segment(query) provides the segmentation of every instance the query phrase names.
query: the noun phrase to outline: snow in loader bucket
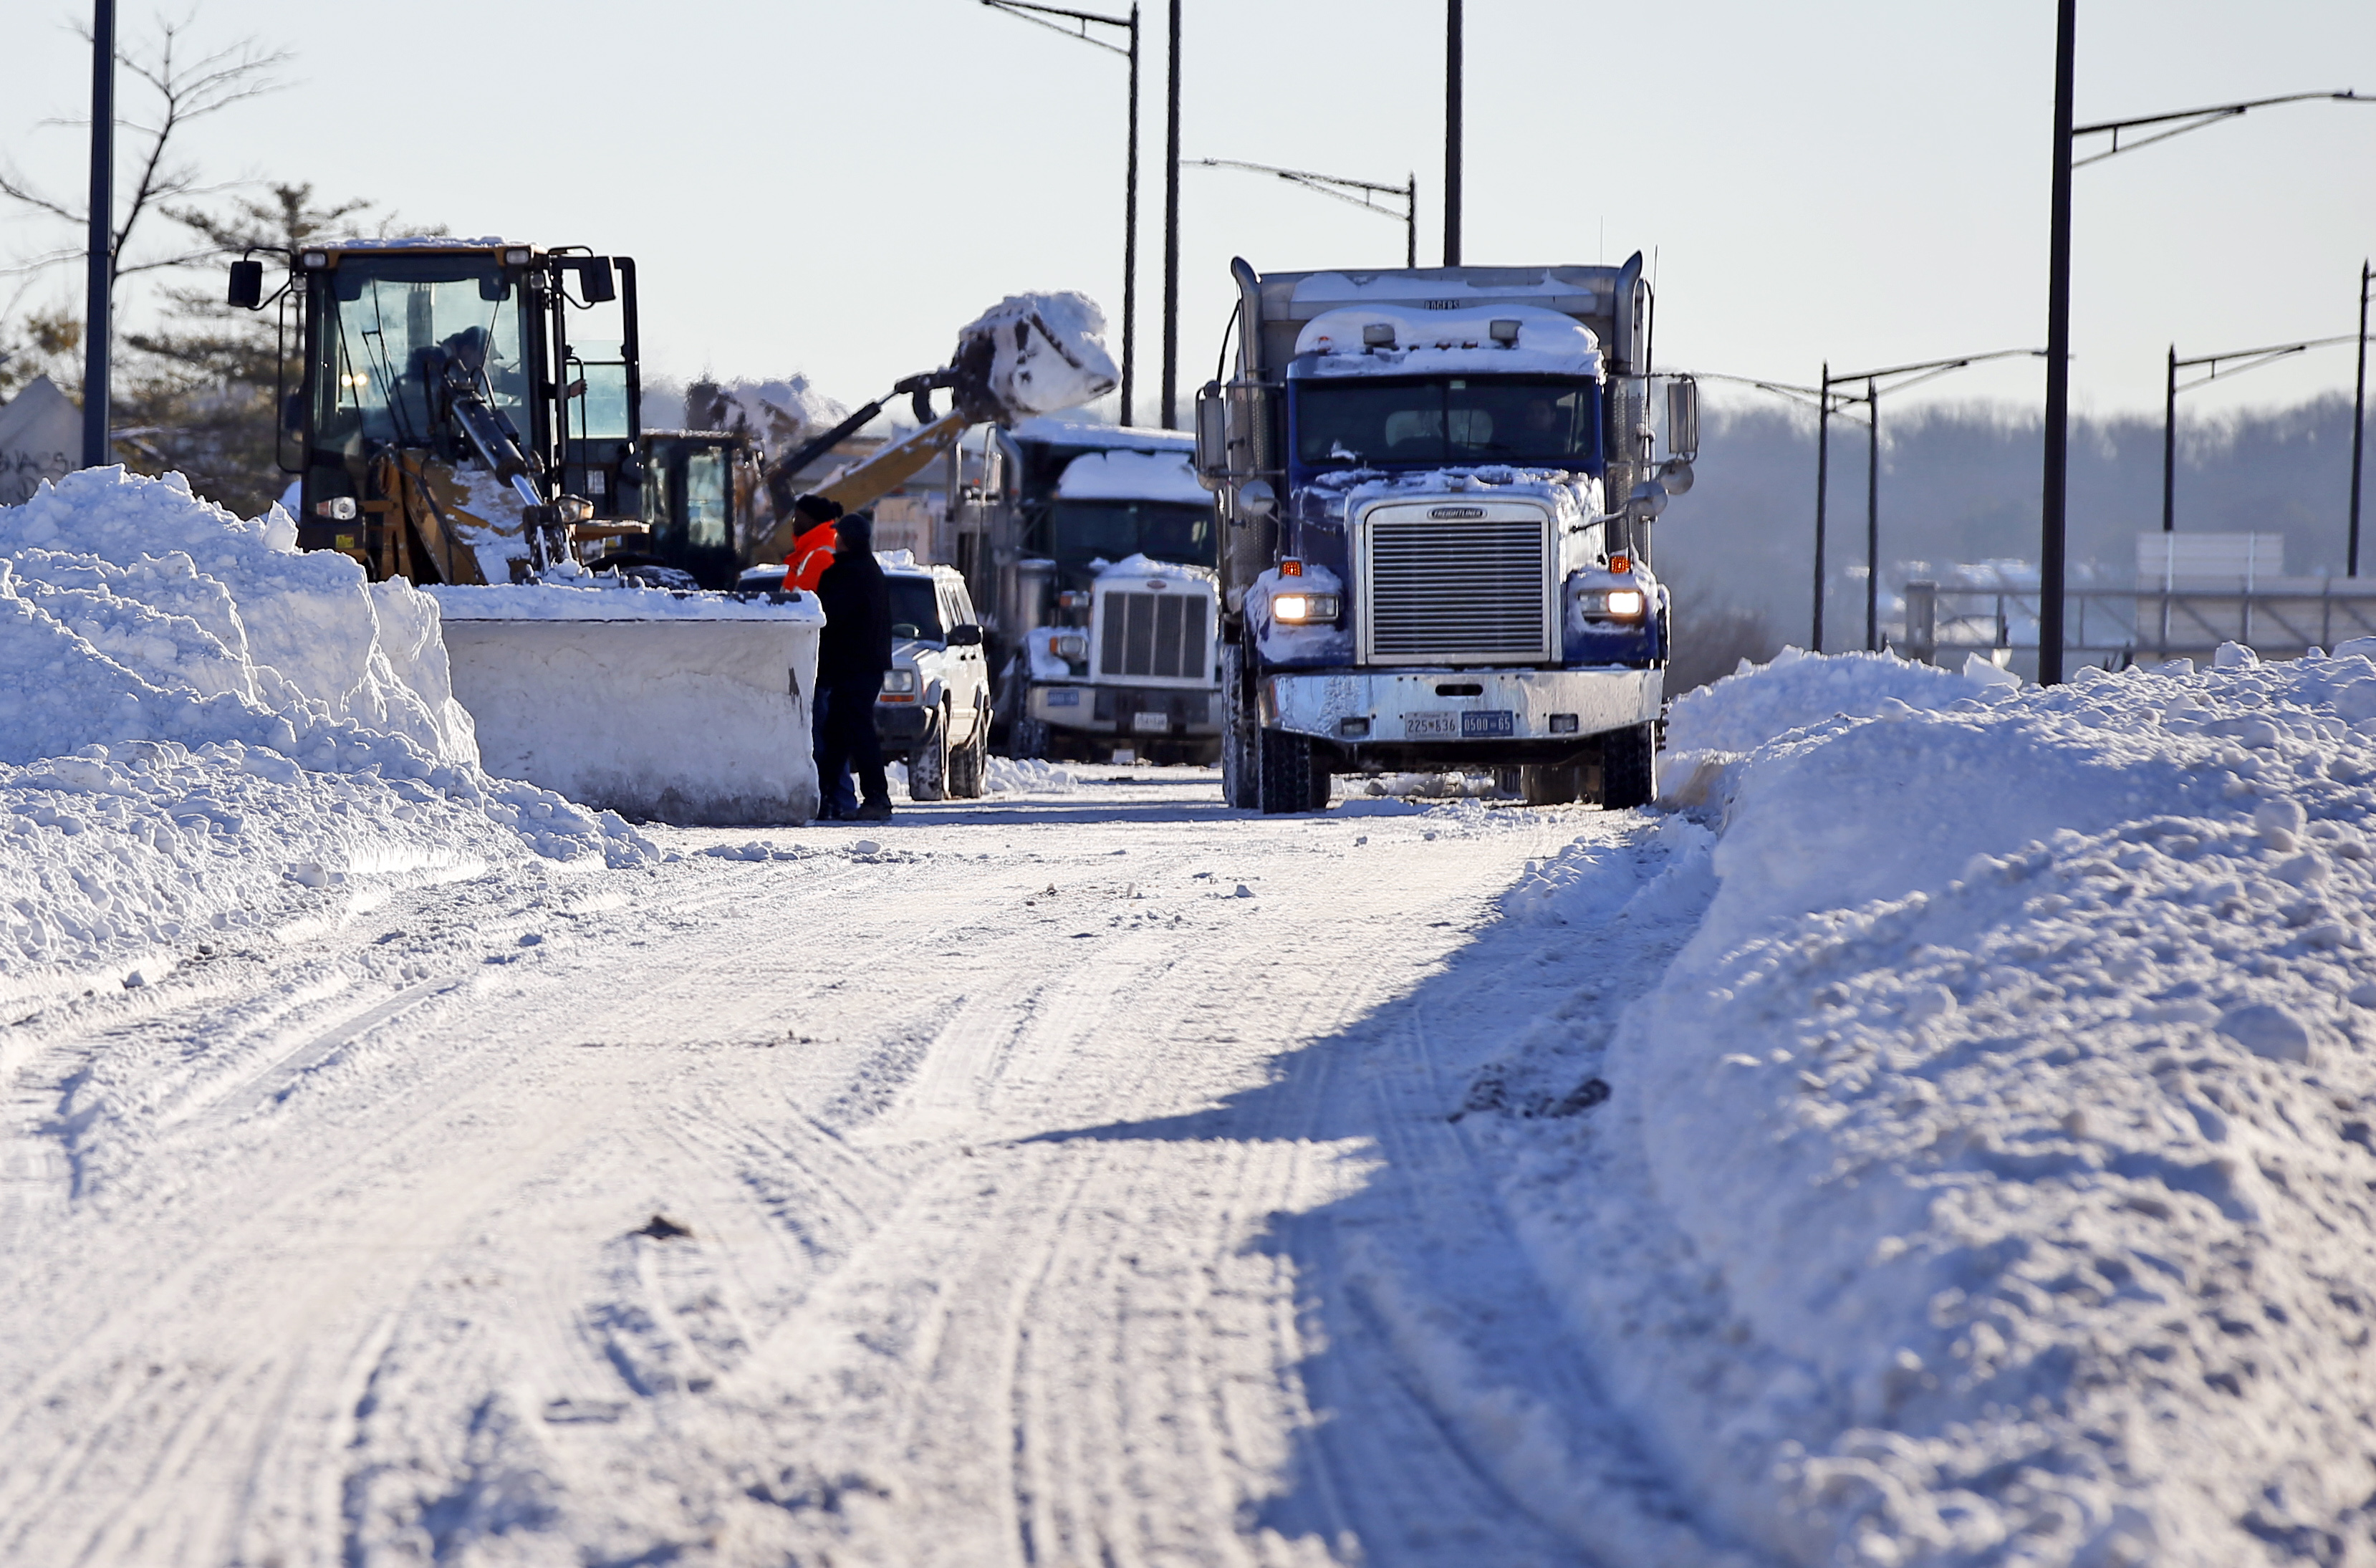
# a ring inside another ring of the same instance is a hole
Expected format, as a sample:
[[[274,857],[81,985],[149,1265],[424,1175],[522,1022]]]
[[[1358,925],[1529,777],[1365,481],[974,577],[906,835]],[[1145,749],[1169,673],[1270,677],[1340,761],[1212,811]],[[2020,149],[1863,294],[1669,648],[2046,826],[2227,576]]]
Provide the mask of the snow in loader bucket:
[[[811,740],[812,694],[823,611],[812,595],[790,595],[782,602],[715,594],[543,585],[430,588],[440,608],[456,697],[472,716],[485,767],[498,776],[525,779],[626,816],[681,825],[740,826],[804,822],[815,814],[819,795]]]

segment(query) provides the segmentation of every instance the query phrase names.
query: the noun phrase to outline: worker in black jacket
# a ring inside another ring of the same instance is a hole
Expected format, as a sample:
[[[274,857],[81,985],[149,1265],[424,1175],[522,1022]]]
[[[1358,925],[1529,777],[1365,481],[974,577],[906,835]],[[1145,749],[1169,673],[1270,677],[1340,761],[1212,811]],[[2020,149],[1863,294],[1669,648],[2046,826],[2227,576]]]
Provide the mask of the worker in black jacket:
[[[834,564],[825,571],[815,588],[826,619],[820,639],[816,681],[821,818],[882,821],[891,816],[887,779],[874,721],[875,701],[893,659],[888,583],[872,550],[872,515],[852,511],[838,519]],[[854,764],[862,795],[852,810],[847,773]]]

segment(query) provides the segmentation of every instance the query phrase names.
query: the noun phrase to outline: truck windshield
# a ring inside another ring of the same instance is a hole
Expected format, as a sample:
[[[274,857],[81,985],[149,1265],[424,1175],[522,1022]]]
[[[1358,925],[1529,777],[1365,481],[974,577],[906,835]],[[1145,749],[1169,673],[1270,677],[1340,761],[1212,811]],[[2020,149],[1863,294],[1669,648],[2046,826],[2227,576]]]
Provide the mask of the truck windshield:
[[[526,439],[530,435],[529,383],[518,295],[491,256],[362,256],[349,255],[330,276],[330,299],[319,315],[317,428],[331,445],[357,430],[369,441],[423,446],[435,444],[446,406],[443,381],[447,365],[456,364]]]
[[[1302,380],[1292,382],[1296,456],[1305,467],[1382,465],[1511,464],[1574,469],[1598,467],[1601,456],[1598,390],[1594,384],[1575,377],[1352,378],[1339,381]]]
[[[1051,508],[1051,552],[1062,568],[1080,569],[1098,558],[1115,563],[1137,553],[1172,564],[1206,566],[1214,564],[1213,516],[1210,505],[1115,499],[1077,500],[1057,499]]]

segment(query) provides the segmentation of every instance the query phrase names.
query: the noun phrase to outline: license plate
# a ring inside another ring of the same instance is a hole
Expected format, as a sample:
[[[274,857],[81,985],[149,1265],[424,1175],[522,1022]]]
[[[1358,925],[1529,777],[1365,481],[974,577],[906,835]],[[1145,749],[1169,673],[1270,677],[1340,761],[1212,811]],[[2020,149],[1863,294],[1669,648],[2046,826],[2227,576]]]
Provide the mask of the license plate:
[[[1142,711],[1133,715],[1132,727],[1134,731],[1141,733],[1168,733],[1171,725],[1168,713]]]
[[[1465,712],[1460,715],[1460,732],[1464,738],[1485,738],[1512,737],[1515,733],[1515,710],[1484,710]]]
[[[1448,711],[1405,714],[1404,721],[1407,738],[1452,738],[1461,733],[1459,714]]]

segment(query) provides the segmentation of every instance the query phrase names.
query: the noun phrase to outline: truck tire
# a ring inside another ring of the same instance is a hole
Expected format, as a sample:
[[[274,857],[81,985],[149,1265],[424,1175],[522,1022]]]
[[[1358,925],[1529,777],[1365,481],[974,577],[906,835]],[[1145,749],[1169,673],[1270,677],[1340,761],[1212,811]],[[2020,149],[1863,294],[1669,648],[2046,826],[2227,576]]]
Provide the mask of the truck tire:
[[[1230,644],[1221,650],[1221,702],[1223,708],[1223,729],[1219,758],[1225,805],[1232,809],[1253,810],[1259,806],[1258,768],[1258,731],[1243,689],[1243,656],[1241,648]]]
[[[932,802],[945,800],[949,766],[948,716],[945,709],[929,721],[911,754],[909,764],[909,792],[912,802]]]
[[[1257,732],[1259,810],[1267,814],[1325,811],[1330,802],[1331,776],[1321,750],[1309,737],[1278,731],[1264,730]]]
[[[1010,728],[1010,755],[1020,760],[1044,760],[1051,754],[1051,736],[1047,723],[1025,713],[1016,718]]]
[[[987,710],[978,713],[974,732],[966,743],[952,754],[949,785],[951,798],[978,800],[984,792],[987,775],[991,719]]]
[[[1653,726],[1647,723],[1602,736],[1602,807],[1609,810],[1630,810],[1649,804],[1657,797],[1656,741]]]
[[[1540,806],[1571,803],[1579,800],[1583,789],[1581,766],[1527,765],[1519,768],[1519,793],[1527,805]]]

